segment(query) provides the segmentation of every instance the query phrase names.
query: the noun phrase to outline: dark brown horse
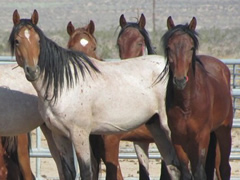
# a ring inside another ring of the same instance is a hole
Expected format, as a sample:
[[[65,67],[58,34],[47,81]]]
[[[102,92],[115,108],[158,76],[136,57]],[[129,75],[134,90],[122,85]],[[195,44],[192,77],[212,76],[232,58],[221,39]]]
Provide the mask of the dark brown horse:
[[[34,175],[32,173],[30,165],[29,149],[31,141],[30,140],[30,134],[20,134],[17,136],[1,137],[0,140],[1,140],[0,145],[0,179],[3,180],[31,180],[35,179]]]
[[[231,149],[231,131],[233,116],[232,99],[230,85],[230,71],[226,65],[216,58],[204,55],[199,56],[195,55],[198,48],[198,41],[197,34],[195,30],[196,26],[196,18],[193,18],[189,24],[175,26],[171,16],[167,21],[168,30],[162,38],[163,46],[169,67],[169,75],[170,77],[167,90],[167,98],[166,102],[169,125],[172,135],[172,141],[174,145],[181,164],[182,179],[197,179],[202,180],[207,178],[205,171],[205,165],[207,153],[212,149],[208,149],[211,131],[217,139],[219,145],[221,157],[220,166],[220,174],[222,179],[230,179],[231,171],[229,160]]]
[[[112,180],[113,179],[122,180],[123,178],[121,171],[120,165],[118,160],[120,140],[130,141],[134,141],[134,145],[139,161],[139,172],[141,180],[145,180],[149,179],[148,162],[148,149],[150,143],[154,142],[152,136],[144,125],[134,130],[126,133],[107,135],[102,135],[102,138],[96,137],[91,136],[90,141],[92,139],[91,146],[99,151],[94,153],[96,154],[99,152],[100,157],[95,156],[95,157],[99,163],[99,158],[101,158],[106,166],[106,179]],[[154,53],[149,36],[145,28],[146,21],[144,15],[142,14],[138,22],[126,22],[124,15],[121,15],[120,20],[120,25],[122,29],[119,34],[118,39],[119,54],[122,59],[130,58]],[[83,28],[77,28],[76,30],[70,21],[67,27],[68,34],[70,35],[68,44],[68,48],[81,51],[85,53],[89,56],[96,57],[96,41],[94,35],[94,24],[92,20],[87,26]],[[163,169],[161,175],[162,173],[162,179],[169,179],[168,174],[166,169]],[[80,43],[83,38],[87,45]],[[89,48],[84,48],[88,45]],[[99,147],[95,148],[97,144]]]

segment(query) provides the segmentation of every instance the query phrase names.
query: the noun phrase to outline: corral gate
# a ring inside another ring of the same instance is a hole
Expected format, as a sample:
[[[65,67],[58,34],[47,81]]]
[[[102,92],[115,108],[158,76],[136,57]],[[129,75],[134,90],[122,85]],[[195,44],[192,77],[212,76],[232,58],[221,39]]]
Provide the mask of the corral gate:
[[[231,76],[232,81],[231,81],[233,100],[234,111],[234,115],[233,128],[239,128],[240,131],[240,59],[222,59],[223,62],[228,65],[228,66],[231,71],[232,77]],[[36,128],[36,143],[35,147],[31,150],[30,154],[31,158],[35,158],[36,160],[36,172],[35,177],[36,175],[36,180],[41,180],[46,179],[41,176],[41,170],[40,166],[41,158],[51,158],[50,150],[46,148],[42,148],[41,143],[41,132],[40,128]],[[126,148],[122,149],[120,149],[119,159],[136,159],[137,157],[135,153],[134,149]],[[232,148],[230,159],[240,161],[240,148],[238,147],[236,148]],[[16,63],[14,57],[6,56],[0,56],[0,64]],[[149,158],[152,159],[160,159],[161,157],[157,149],[153,148],[149,150]],[[231,180],[240,179],[240,177],[231,177]],[[137,178],[126,178],[124,179],[131,180],[129,179],[134,180]],[[116,59],[107,59],[111,61]],[[53,179],[58,179],[57,177],[55,178],[50,178]],[[151,179],[153,180],[156,178]]]

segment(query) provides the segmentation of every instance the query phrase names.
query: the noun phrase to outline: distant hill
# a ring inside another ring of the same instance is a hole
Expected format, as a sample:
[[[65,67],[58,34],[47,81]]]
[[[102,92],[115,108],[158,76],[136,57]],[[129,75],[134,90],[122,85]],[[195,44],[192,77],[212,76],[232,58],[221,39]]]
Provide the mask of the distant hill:
[[[153,0],[77,0],[0,0],[0,24],[1,29],[6,31],[12,28],[12,14],[15,9],[17,9],[22,17],[29,18],[35,8],[39,12],[40,20],[39,22],[41,27],[45,30],[50,30],[65,29],[68,22],[71,21],[76,24],[80,25],[84,25],[91,19],[96,22],[96,29],[101,30],[112,28],[116,28],[118,25],[118,21],[121,14],[124,14],[128,20],[135,21],[138,16],[143,12],[146,17],[148,30],[152,29]],[[166,28],[166,20],[168,16],[172,16],[176,23],[184,23],[189,21],[194,15],[198,21],[198,28],[209,27],[229,28],[240,27],[240,13],[239,9],[240,5],[240,0],[156,0],[155,9],[156,19],[155,23],[158,28]]]

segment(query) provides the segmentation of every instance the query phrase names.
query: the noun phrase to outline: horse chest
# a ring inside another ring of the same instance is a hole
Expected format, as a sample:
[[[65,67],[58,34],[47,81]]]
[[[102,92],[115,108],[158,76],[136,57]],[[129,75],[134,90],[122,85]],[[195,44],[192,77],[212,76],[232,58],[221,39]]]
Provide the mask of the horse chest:
[[[183,135],[195,134],[203,128],[203,127],[198,125],[197,121],[199,121],[198,117],[195,117],[195,114],[193,110],[191,109],[185,111],[181,108],[177,106],[173,108],[170,108],[168,111],[168,116],[169,126],[172,132],[174,132],[174,134]],[[202,118],[203,120],[203,121],[207,118]]]

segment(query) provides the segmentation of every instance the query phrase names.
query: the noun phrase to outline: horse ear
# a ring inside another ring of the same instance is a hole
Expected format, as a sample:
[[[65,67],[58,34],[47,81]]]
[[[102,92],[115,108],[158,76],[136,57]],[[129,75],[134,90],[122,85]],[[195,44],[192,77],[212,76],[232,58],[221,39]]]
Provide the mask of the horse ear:
[[[95,26],[93,21],[91,19],[90,22],[87,27],[86,29],[92,36],[95,30]]]
[[[20,16],[17,10],[18,9],[16,9],[13,14],[13,20],[14,26],[15,26],[20,23]]]
[[[71,21],[70,21],[67,26],[67,31],[70,36],[72,35],[75,30],[75,27],[73,26]]]
[[[146,20],[144,14],[141,14],[140,20],[139,20],[138,24],[141,29],[145,29],[144,28],[146,24]]]
[[[126,26],[127,23],[125,18],[123,14],[120,16],[120,18],[119,22],[121,27],[124,28],[122,27]]]
[[[37,25],[39,17],[38,18],[38,13],[36,9],[35,9],[32,15],[31,20],[34,25]]]
[[[195,17],[193,17],[188,27],[190,28],[188,29],[195,30],[196,29],[197,21]]]
[[[175,27],[174,23],[171,16],[169,16],[167,20],[167,26],[169,30],[173,28],[174,27]]]

